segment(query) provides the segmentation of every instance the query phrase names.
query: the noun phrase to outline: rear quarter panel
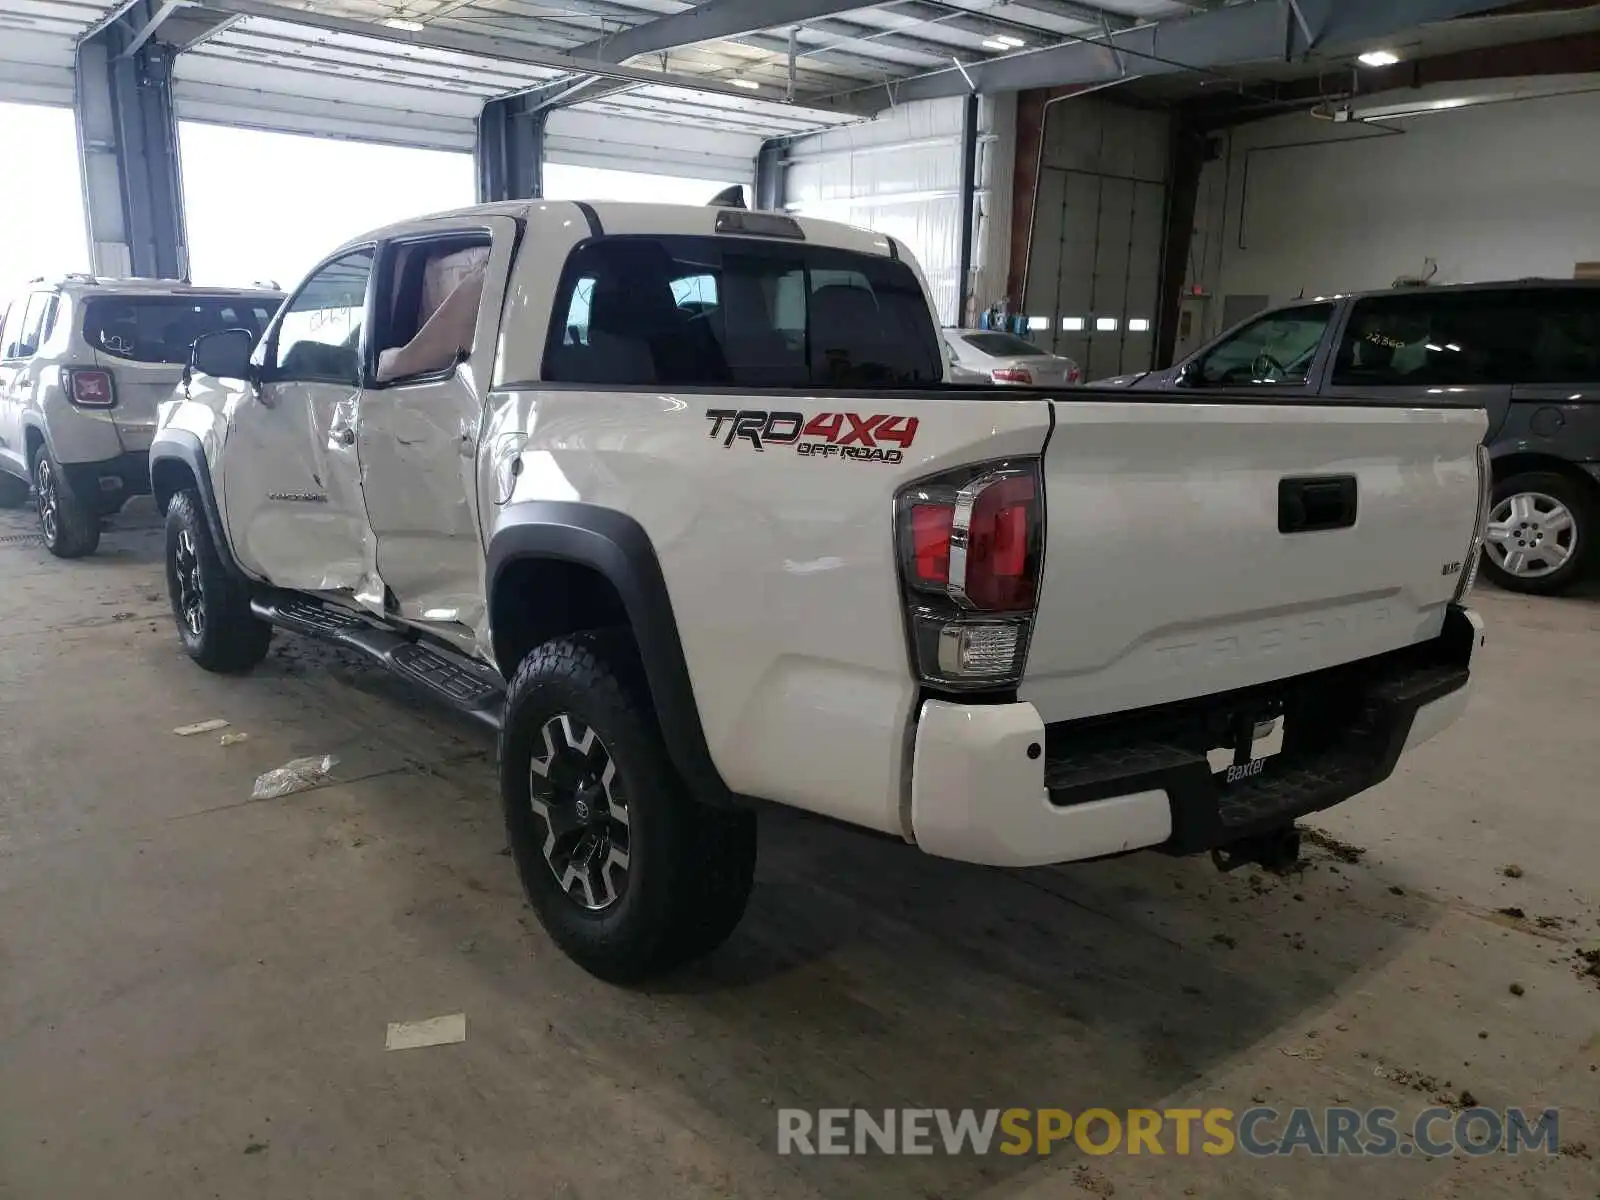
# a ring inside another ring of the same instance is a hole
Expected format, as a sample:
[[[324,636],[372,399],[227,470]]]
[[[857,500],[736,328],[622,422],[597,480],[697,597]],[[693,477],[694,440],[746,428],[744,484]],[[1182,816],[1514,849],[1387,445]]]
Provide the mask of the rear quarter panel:
[[[900,772],[916,689],[909,666],[893,537],[893,494],[910,480],[973,461],[1040,453],[1049,427],[1048,403],[1038,398],[1014,400],[764,393],[758,397],[665,389],[591,390],[533,385],[497,394],[486,444],[521,456],[521,473],[485,480],[486,506],[537,500],[579,501],[627,513],[643,525],[661,562],[711,757],[730,789],[900,834]],[[826,413],[900,417],[918,423],[898,462],[801,454],[797,445],[729,438],[731,422],[716,415],[739,410],[796,413],[804,423]]]

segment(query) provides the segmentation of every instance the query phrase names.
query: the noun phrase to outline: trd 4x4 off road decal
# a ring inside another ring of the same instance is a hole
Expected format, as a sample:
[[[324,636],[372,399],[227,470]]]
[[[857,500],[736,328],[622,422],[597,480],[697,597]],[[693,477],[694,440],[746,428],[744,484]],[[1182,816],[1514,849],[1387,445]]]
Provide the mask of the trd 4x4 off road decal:
[[[747,441],[760,453],[769,445],[792,446],[802,456],[899,463],[915,438],[919,419],[888,414],[824,413],[808,418],[803,413],[760,410],[709,409],[705,415],[712,423],[710,437],[723,439],[724,447],[732,447],[736,440]]]

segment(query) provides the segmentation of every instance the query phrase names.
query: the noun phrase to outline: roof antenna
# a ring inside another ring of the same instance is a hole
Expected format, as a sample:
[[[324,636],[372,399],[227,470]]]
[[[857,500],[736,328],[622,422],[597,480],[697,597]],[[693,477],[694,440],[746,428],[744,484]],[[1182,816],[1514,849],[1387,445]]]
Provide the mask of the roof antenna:
[[[743,185],[735,184],[718,193],[708,202],[708,206],[724,208],[746,209]]]

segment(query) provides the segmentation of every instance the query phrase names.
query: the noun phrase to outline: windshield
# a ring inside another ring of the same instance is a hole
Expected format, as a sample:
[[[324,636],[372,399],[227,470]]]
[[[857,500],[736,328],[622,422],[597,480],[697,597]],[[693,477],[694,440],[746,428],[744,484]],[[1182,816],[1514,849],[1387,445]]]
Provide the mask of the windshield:
[[[190,295],[186,296],[123,296],[91,297],[86,301],[82,336],[98,352],[137,362],[186,364],[193,341],[202,335],[234,328],[245,328],[258,338],[280,304],[280,296],[218,296]]]
[[[993,357],[1035,357],[1049,355],[1049,351],[1012,334],[997,332],[981,332],[962,335],[962,340],[981,353]]]

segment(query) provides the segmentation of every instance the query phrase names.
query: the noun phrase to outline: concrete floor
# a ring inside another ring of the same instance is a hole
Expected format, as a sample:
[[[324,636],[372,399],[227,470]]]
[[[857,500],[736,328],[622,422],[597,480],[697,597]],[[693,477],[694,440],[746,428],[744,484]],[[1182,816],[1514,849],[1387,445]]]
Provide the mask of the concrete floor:
[[[0,1198],[285,1197],[1110,1197],[1593,1197],[1600,1193],[1600,984],[1575,971],[1575,952],[1600,945],[1599,603],[1479,594],[1492,636],[1466,721],[1412,757],[1385,787],[1313,823],[1367,852],[1354,865],[1314,847],[1302,876],[1283,880],[1155,855],[1017,874],[969,868],[785,813],[765,822],[757,887],[748,917],[727,947],[699,969],[640,993],[596,983],[555,951],[523,904],[500,830],[488,738],[352,659],[280,634],[269,662],[245,679],[210,677],[183,658],[170,625],[153,511],[135,505],[88,562],[59,564],[28,540],[27,514],[0,513]],[[1561,1107],[1564,1155],[1514,1158],[1280,1160],[1128,1157],[777,1157],[775,1110],[781,1106],[1138,1107],[1390,1105],[1407,1114],[1466,1088],[1486,1106]],[[333,784],[279,801],[248,800],[255,775],[298,755],[339,754]],[[386,1053],[386,1023],[465,1012],[468,1038],[459,1045]],[[220,715],[250,738],[226,749],[215,734],[178,739],[172,728]]]

